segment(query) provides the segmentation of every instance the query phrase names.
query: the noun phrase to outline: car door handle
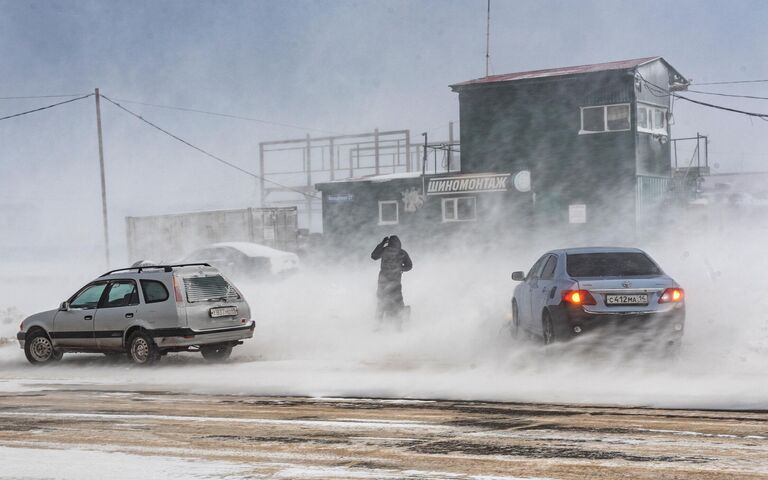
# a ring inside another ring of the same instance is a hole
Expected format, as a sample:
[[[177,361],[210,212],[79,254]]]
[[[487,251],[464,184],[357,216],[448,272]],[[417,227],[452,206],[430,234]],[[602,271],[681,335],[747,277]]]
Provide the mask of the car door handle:
[[[134,314],[132,313],[126,313],[125,316],[125,318],[133,318],[134,316]]]
[[[88,321],[93,320],[93,316],[91,315],[87,315],[83,317],[84,319],[84,320]]]

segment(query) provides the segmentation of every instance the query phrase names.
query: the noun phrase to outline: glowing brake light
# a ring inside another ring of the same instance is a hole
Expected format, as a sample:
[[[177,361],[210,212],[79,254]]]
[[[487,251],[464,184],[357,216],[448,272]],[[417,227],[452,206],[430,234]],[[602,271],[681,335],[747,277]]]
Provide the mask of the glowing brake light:
[[[679,288],[670,288],[665,290],[659,299],[659,303],[674,303],[682,301],[684,297],[684,290]]]
[[[176,303],[183,303],[183,298],[181,290],[177,280],[177,278],[174,274],[172,277],[173,284],[173,288],[175,293],[175,297]]]
[[[575,305],[596,305],[596,301],[589,291],[585,290],[568,290],[563,292],[563,301]]]

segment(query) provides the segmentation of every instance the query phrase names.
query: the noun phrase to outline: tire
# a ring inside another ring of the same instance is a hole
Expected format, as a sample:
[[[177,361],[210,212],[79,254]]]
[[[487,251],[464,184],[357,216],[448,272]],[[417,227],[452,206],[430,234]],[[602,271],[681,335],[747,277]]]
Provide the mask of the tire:
[[[200,351],[204,359],[210,362],[222,362],[228,360],[233,350],[233,345],[229,343],[225,343],[219,344],[204,345],[200,347]]]
[[[54,349],[52,341],[44,331],[40,330],[35,330],[27,335],[24,348],[26,358],[32,365],[39,365],[59,360],[63,357],[63,352],[58,352]]]
[[[127,355],[129,360],[135,364],[140,365],[151,365],[157,362],[161,356],[158,348],[153,339],[143,331],[137,331],[129,337]]]
[[[554,327],[552,321],[551,316],[549,312],[545,311],[542,317],[542,325],[543,341],[544,345],[550,345],[555,342],[555,338]]]
[[[516,301],[512,301],[512,317],[510,327],[511,336],[516,339],[519,338],[520,323],[518,307]]]

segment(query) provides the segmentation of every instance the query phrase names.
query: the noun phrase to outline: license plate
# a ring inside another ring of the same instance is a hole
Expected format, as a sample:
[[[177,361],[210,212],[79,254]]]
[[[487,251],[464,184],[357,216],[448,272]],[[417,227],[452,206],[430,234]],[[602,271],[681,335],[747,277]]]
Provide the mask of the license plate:
[[[606,305],[648,305],[648,294],[636,294],[634,295],[606,295]]]
[[[214,318],[228,316],[235,316],[238,314],[238,310],[236,306],[227,306],[223,307],[214,307],[209,310],[210,317]]]

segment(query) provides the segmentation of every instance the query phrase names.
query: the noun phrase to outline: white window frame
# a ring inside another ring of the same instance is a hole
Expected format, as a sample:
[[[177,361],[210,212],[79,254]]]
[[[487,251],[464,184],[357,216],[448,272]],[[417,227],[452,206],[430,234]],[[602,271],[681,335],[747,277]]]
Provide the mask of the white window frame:
[[[392,225],[399,224],[399,202],[396,200],[388,200],[384,201],[378,201],[378,225]],[[384,221],[382,217],[382,206],[386,204],[395,204],[395,221]]]
[[[459,222],[469,222],[477,220],[477,196],[460,196],[458,197],[442,198],[442,220],[444,223]],[[472,209],[473,213],[472,218],[458,219],[458,201],[461,199],[472,199]],[[446,213],[450,203],[453,215],[453,218],[447,218]]]
[[[667,108],[649,103],[641,102],[637,102],[637,116],[639,113],[640,109],[645,109],[647,113],[648,119],[649,127],[644,128],[637,124],[637,132],[668,136],[668,124],[669,120],[667,114]],[[664,124],[661,128],[655,125],[655,114],[661,111]]]
[[[628,131],[632,129],[631,108],[631,103],[617,103],[619,104],[595,105],[589,105],[580,107],[580,126],[579,135],[597,134],[606,133]],[[608,130],[607,109],[615,106],[626,106],[628,113],[628,128],[615,130]],[[584,130],[584,110],[591,108],[602,108],[603,112],[603,130],[599,131],[592,131]]]

